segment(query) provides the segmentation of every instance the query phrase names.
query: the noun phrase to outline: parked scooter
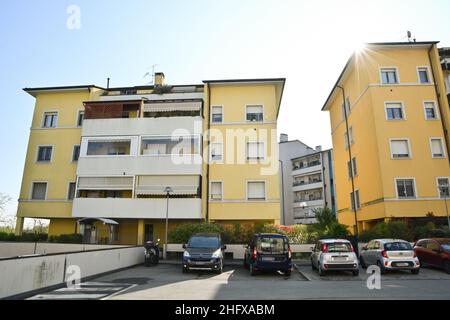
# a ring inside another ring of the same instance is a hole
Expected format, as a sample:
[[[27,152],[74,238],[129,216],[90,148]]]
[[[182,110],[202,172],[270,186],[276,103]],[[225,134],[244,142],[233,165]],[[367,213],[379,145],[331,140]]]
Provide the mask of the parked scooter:
[[[159,251],[160,253],[159,245],[160,239],[157,239],[156,242],[152,241],[149,241],[145,242],[144,246],[145,250],[144,251],[145,257],[145,261],[144,263],[146,267],[148,267],[156,265],[159,263]]]

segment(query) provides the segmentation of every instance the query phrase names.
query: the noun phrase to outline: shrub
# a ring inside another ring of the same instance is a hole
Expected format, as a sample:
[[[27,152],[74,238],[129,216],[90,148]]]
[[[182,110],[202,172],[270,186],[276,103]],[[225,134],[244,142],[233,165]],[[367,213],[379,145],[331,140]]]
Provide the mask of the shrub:
[[[22,235],[18,236],[17,236],[13,233],[0,232],[0,241],[19,242],[43,242],[47,241],[48,234],[34,233],[23,233]]]
[[[50,236],[48,240],[49,242],[60,243],[70,243],[77,244],[82,243],[83,239],[83,236],[80,234],[60,234],[62,235],[54,236]]]
[[[212,223],[190,223],[186,224],[182,224],[171,230],[168,235],[168,239],[169,243],[187,243],[189,239],[193,234],[198,233],[220,233],[222,237],[222,241],[226,243],[230,243],[231,238],[230,231],[226,229],[221,225]]]

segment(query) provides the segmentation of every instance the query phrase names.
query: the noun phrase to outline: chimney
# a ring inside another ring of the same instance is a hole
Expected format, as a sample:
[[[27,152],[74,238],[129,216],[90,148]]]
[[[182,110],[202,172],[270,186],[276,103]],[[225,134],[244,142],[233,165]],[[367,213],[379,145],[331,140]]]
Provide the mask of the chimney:
[[[320,145],[318,146],[316,146],[315,149],[317,151],[322,151],[322,146]]]
[[[154,85],[157,86],[161,86],[165,84],[165,76],[163,72],[158,72],[154,74]]]
[[[284,133],[280,134],[280,142],[288,142],[288,135],[286,134],[282,134]]]

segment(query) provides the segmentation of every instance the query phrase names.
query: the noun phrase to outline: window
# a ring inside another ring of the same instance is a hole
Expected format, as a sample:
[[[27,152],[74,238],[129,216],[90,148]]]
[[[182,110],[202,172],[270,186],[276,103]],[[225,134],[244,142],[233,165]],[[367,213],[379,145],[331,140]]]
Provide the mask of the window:
[[[246,119],[247,121],[256,122],[262,122],[263,120],[263,106],[259,105],[248,105],[250,106],[246,106]]]
[[[110,155],[130,155],[130,150],[131,140],[113,140],[115,141],[107,140],[103,141],[88,141],[87,156]]]
[[[349,178],[351,178],[353,174],[353,177],[357,176],[358,172],[357,171],[357,167],[356,158],[353,158],[351,162],[349,161],[347,162],[348,170],[348,174]]]
[[[397,197],[400,198],[415,198],[415,186],[414,179],[397,179],[396,181]]]
[[[449,178],[438,178],[437,181],[439,192],[440,198],[446,198],[450,197],[450,192],[449,188],[450,180]]]
[[[386,103],[385,108],[386,116],[387,120],[400,120],[404,119],[404,114],[403,107],[402,103]]]
[[[38,149],[37,161],[40,162],[51,162],[52,152],[53,147],[51,146],[39,146]]]
[[[80,127],[81,127],[84,119],[84,111],[79,111],[78,113],[77,122],[77,126]]]
[[[423,84],[430,83],[429,75],[427,67],[420,67],[419,66],[418,71],[419,82]]]
[[[425,102],[424,104],[425,112],[425,116],[426,120],[434,120],[438,119],[436,107],[434,102]]]
[[[45,182],[34,182],[32,186],[32,190],[31,199],[34,200],[44,200],[46,199],[47,187],[47,183]]]
[[[263,159],[265,158],[264,153],[264,143],[262,142],[247,142],[247,159],[252,160],[258,160]]]
[[[406,139],[391,139],[390,142],[391,150],[391,154],[392,158],[396,159],[403,158],[410,158],[410,152],[409,141]]]
[[[440,158],[445,157],[444,149],[443,144],[442,138],[431,138],[430,141],[431,145],[432,157],[435,158]]]
[[[175,136],[171,137],[167,136],[160,136],[162,137],[143,138],[141,145],[141,155],[149,155],[153,156],[164,155],[186,155],[199,154],[200,143],[198,137],[192,136],[181,136],[179,137]]]
[[[69,200],[73,200],[75,196],[75,186],[76,186],[75,182],[71,182],[69,183],[67,199]]]
[[[57,126],[58,114],[57,112],[46,112],[44,113],[43,126],[45,128],[53,128]]]
[[[212,106],[211,118],[211,122],[214,123],[221,123],[223,120],[223,107],[221,106]]]
[[[265,200],[266,196],[265,195],[265,182],[247,182],[247,200]]]
[[[349,134],[350,144],[354,144],[353,130],[351,126],[348,131]],[[348,148],[348,136],[346,131],[344,135],[345,141],[345,147]]]
[[[353,191],[351,194],[350,192],[351,209],[354,210],[355,210],[356,207],[356,210],[360,209],[360,203],[359,190],[355,190],[355,198],[353,195]]]
[[[72,160],[74,162],[78,161],[80,153],[80,146],[78,145],[76,145],[73,147]]]
[[[381,83],[384,84],[397,84],[398,82],[397,69],[395,68],[382,68],[381,71]]]
[[[212,142],[210,145],[210,160],[213,161],[222,161],[223,159],[223,143],[219,142]]]
[[[345,100],[345,103],[342,104],[342,117],[345,121],[345,114],[349,115],[351,111],[350,106],[350,101],[348,96]]]
[[[222,200],[223,196],[222,189],[222,182],[211,182],[210,199],[213,200]]]

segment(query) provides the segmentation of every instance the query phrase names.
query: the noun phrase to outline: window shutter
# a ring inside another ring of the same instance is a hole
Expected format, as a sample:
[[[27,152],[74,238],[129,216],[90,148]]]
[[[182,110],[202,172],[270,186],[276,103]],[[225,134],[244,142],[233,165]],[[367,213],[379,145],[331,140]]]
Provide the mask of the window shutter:
[[[261,106],[247,106],[247,113],[263,113],[263,107]]]
[[[442,142],[440,139],[432,139],[431,143],[432,145],[432,152],[433,156],[437,156],[440,157],[444,156]]]
[[[32,199],[37,200],[45,200],[47,185],[47,183],[35,183],[33,184]]]
[[[215,114],[221,114],[222,112],[222,107],[218,106],[214,106],[213,108],[212,106],[212,113]]]
[[[211,185],[211,199],[221,199],[222,197],[222,183],[220,182],[212,182]]]
[[[409,151],[408,144],[406,140],[393,140],[395,141],[391,141],[391,151],[394,156],[396,155],[407,156],[409,155]]]
[[[248,182],[248,199],[265,199],[265,182]]]

